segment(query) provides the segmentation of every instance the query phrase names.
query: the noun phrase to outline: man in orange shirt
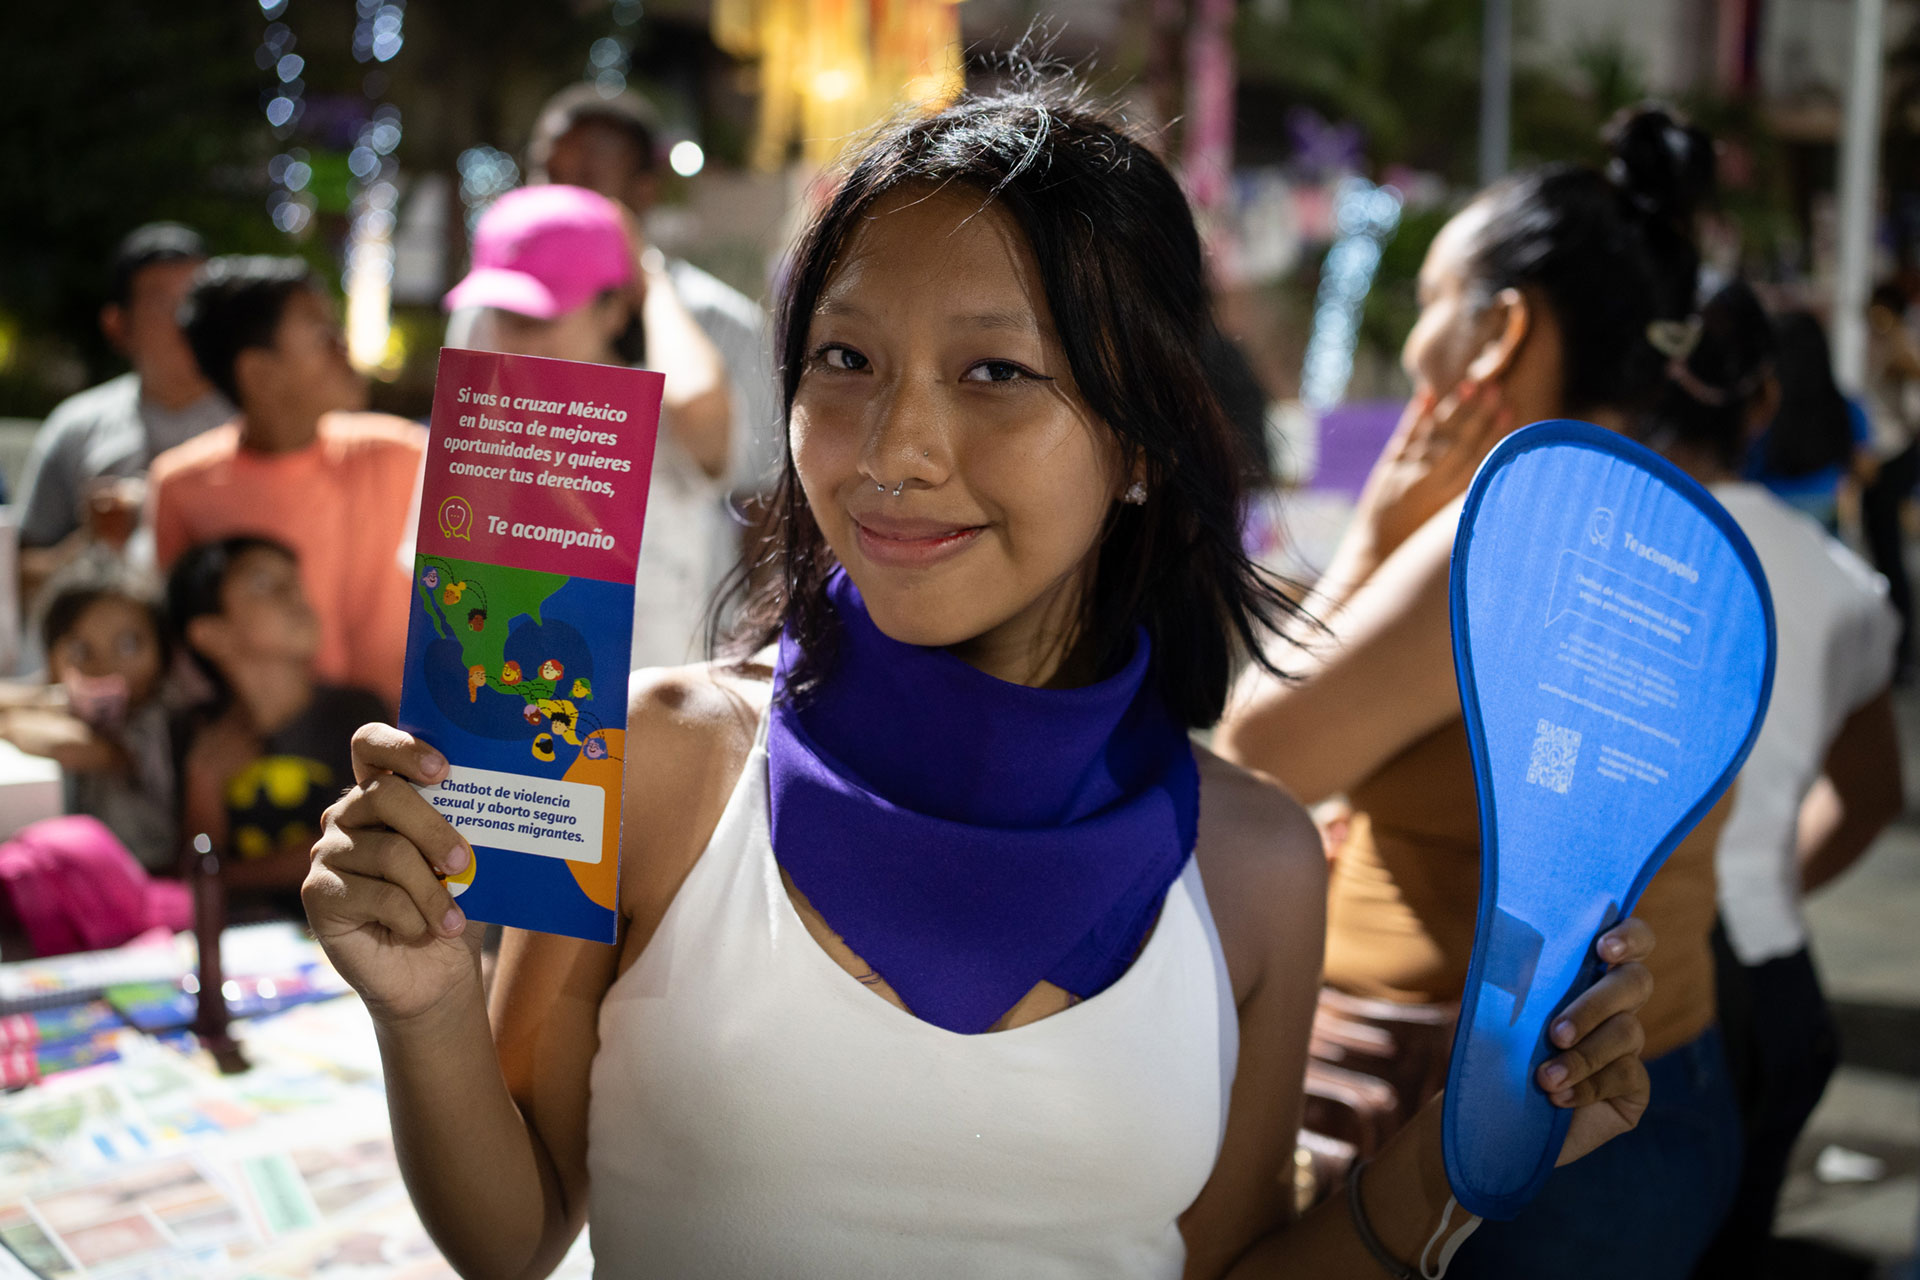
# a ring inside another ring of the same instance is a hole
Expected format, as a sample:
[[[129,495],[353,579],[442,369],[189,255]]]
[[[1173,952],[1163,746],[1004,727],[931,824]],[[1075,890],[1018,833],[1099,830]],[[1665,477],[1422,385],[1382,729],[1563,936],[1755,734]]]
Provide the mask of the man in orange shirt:
[[[304,262],[296,258],[226,257],[212,259],[203,267],[181,312],[184,332],[204,375],[241,408],[237,418],[158,456],[149,474],[150,518],[157,566],[165,572],[186,549],[200,543],[247,533],[279,541],[297,553],[303,584],[321,623],[316,672],[325,683],[362,687],[397,705],[405,648],[409,583],[400,551],[412,534],[407,519],[425,448],[425,429],[399,418],[364,412],[367,388],[349,364],[335,312]]]

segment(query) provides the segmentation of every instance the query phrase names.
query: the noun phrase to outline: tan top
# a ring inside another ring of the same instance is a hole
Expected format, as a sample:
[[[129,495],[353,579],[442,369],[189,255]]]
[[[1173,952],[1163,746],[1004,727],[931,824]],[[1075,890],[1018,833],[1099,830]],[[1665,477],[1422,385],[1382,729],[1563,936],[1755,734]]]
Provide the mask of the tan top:
[[[1325,981],[1346,993],[1408,1003],[1457,1001],[1462,995],[1471,952],[1479,889],[1479,817],[1464,722],[1456,718],[1404,750],[1349,794],[1355,817],[1338,855],[1330,888]],[[1658,945],[1648,962],[1656,991],[1640,1015],[1647,1034],[1646,1056],[1650,1059],[1693,1040],[1712,1024],[1716,1012],[1710,937],[1715,915],[1714,847],[1731,805],[1731,790],[1670,856],[1633,911],[1657,933]]]

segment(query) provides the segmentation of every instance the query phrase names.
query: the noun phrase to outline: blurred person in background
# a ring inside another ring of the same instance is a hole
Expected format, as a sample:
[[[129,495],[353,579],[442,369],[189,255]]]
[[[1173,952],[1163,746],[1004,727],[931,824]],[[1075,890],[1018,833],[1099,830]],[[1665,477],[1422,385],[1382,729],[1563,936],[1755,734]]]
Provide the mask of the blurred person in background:
[[[1904,512],[1920,475],[1920,382],[1920,351],[1907,324],[1908,297],[1900,288],[1888,283],[1875,289],[1868,316],[1868,415],[1872,430],[1870,445],[1875,466],[1861,494],[1861,532],[1873,564],[1887,580],[1892,604],[1901,621],[1896,670],[1902,682],[1910,676],[1913,661],[1911,588],[1905,560]]]
[[[164,573],[191,546],[244,533],[274,539],[294,552],[319,628],[315,673],[329,684],[362,686],[397,706],[405,650],[409,573],[399,557],[413,536],[409,521],[426,435],[417,423],[364,411],[367,387],[351,366],[331,299],[322,292],[306,263],[298,258],[225,257],[212,259],[200,272],[181,312],[185,335],[203,374],[241,408],[237,419],[157,457],[150,472],[148,514],[156,563]],[[369,578],[369,565],[382,565],[385,578]]]
[[[1822,322],[1808,311],[1791,311],[1777,318],[1773,366],[1779,386],[1778,406],[1763,432],[1747,451],[1745,477],[1766,487],[1775,496],[1837,534],[1839,528],[1838,507],[1842,485],[1871,473],[1870,426],[1865,410],[1841,391],[1834,377],[1831,351]]]
[[[1890,694],[1899,624],[1880,576],[1803,514],[1738,473],[1749,441],[1775,414],[1781,392],[1774,371],[1774,328],[1749,286],[1736,281],[1704,305],[1699,343],[1675,367],[1653,419],[1652,443],[1714,495],[1741,526],[1755,550],[1775,600],[1777,646],[1773,692],[1763,727],[1742,769],[1737,795],[1716,849],[1722,936],[1717,947],[1720,1020],[1741,1096],[1746,1139],[1740,1186],[1733,1210],[1697,1274],[1705,1280],[1763,1275],[1777,1202],[1793,1146],[1838,1062],[1837,1032],[1810,955],[1800,899],[1845,872],[1903,807],[1900,752]]]
[[[708,472],[725,480],[729,490],[744,494],[769,490],[783,450],[766,315],[758,303],[687,261],[649,252],[643,227],[660,194],[663,154],[658,116],[649,103],[630,91],[608,99],[590,82],[563,89],[543,107],[528,146],[530,176],[535,183],[559,183],[587,188],[618,202],[634,216],[634,250],[643,264],[647,295],[682,305],[718,352],[731,403],[731,435],[724,468]],[[649,366],[666,372],[690,355],[666,344],[672,336],[663,329]],[[736,544],[725,551],[729,559],[738,549]],[[650,329],[662,327],[649,315]]]
[[[46,586],[38,620],[48,666],[46,684],[0,683],[0,736],[24,752],[56,760],[62,770],[64,812],[98,818],[148,871],[170,874],[179,869],[178,803],[168,690],[171,653],[158,589],[116,553],[96,546],[63,566]]]
[[[1465,985],[1479,903],[1480,815],[1451,651],[1449,564],[1461,506],[1474,471],[1499,439],[1526,422],[1573,416],[1628,432],[1660,392],[1669,348],[1695,308],[1694,214],[1713,188],[1712,140],[1660,109],[1643,107],[1609,127],[1613,161],[1605,171],[1560,164],[1520,173],[1487,189],[1442,228],[1418,277],[1422,311],[1402,354],[1416,394],[1370,476],[1347,534],[1307,606],[1331,632],[1293,631],[1307,651],[1284,680],[1250,668],[1216,735],[1213,748],[1234,762],[1272,776],[1308,805],[1346,795],[1353,813],[1331,854],[1325,982],[1346,995],[1436,1011],[1456,1005]],[[1739,1118],[1715,1021],[1712,933],[1715,915],[1713,845],[1730,806],[1724,799],[1669,857],[1634,908],[1657,932],[1654,994],[1641,1013],[1654,1100],[1635,1131],[1579,1165],[1559,1169],[1514,1221],[1486,1223],[1453,1259],[1456,1277],[1640,1277],[1685,1280],[1734,1197],[1740,1142]]]
[[[110,345],[129,360],[131,371],[72,397],[55,408],[37,433],[26,461],[17,507],[20,526],[22,600],[31,602],[49,577],[96,539],[118,551],[135,528],[142,497],[142,480],[154,456],[232,418],[234,406],[201,374],[177,323],[177,310],[207,253],[199,234],[178,223],[158,222],[137,228],[120,243],[112,261],[107,301],[100,314],[100,326]]]
[[[652,470],[636,583],[636,606],[631,657],[633,669],[677,665],[699,657],[707,602],[731,563],[722,479],[732,420],[726,381],[701,376],[701,366],[718,372],[717,354],[683,308],[657,305],[659,276],[644,278],[633,253],[629,222],[611,200],[583,188],[552,184],[509,191],[486,210],[475,230],[472,271],[445,298],[469,348],[612,365],[645,365],[662,370],[667,383]],[[663,351],[703,349],[711,360],[665,360]]]
[[[222,878],[229,888],[282,914],[299,912],[294,892],[306,874],[311,847],[321,832],[323,811],[352,780],[349,746],[357,725],[383,713],[381,700],[363,689],[318,680],[314,666],[322,629],[302,587],[301,567],[291,548],[266,538],[238,535],[190,547],[177,560],[167,582],[167,614],[174,642],[215,690],[213,700],[193,710],[182,725],[182,826],[188,838],[205,833],[222,862]]]

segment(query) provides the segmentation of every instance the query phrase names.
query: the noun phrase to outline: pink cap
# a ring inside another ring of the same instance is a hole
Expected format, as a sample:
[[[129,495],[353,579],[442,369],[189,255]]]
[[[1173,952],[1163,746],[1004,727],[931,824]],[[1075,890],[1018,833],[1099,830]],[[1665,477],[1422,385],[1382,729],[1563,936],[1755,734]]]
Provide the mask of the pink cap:
[[[592,191],[567,185],[542,185],[516,189],[501,196],[485,211],[475,230],[471,272],[443,299],[446,308],[488,307],[548,320],[584,305],[606,291],[629,283],[636,277],[633,251],[620,210],[613,202]]]

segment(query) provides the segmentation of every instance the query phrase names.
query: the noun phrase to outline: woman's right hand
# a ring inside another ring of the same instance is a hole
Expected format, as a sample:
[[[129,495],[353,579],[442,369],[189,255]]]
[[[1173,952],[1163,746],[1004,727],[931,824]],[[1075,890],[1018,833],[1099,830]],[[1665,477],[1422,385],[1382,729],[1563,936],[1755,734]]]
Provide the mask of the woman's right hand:
[[[351,751],[357,785],[330,808],[301,892],[312,930],[338,971],[363,998],[377,1019],[404,1022],[429,1012],[464,991],[480,996],[479,946],[483,929],[471,928],[440,877],[465,869],[474,853],[465,841],[410,783],[432,784],[447,776],[446,758],[412,736],[385,724],[367,724],[355,733]]]

